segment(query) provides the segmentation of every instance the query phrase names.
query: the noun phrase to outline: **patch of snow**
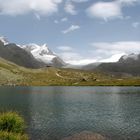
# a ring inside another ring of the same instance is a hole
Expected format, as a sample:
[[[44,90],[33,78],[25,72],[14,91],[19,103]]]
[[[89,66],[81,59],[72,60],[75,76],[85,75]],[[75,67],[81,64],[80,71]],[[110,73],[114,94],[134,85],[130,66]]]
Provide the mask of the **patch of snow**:
[[[132,54],[128,55],[124,55],[122,58],[125,60],[131,58],[135,60],[138,60],[138,54]]]
[[[52,63],[52,61],[56,56],[57,58],[56,54],[55,54],[48,48],[47,44],[45,44],[41,46],[40,46],[36,44],[27,44],[29,45],[25,45],[21,47],[27,51],[31,52],[32,55],[38,60],[47,64],[50,63]]]
[[[8,45],[9,43],[7,39],[5,37],[1,36],[0,35],[0,40],[4,45]]]

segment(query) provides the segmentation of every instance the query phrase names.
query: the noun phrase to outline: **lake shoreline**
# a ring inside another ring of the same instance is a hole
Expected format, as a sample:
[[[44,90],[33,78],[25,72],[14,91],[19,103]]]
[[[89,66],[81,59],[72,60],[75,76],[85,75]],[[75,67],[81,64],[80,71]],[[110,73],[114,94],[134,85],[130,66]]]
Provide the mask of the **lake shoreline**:
[[[108,84],[104,85],[8,85],[4,84],[6,85],[0,85],[0,87],[140,87],[140,83],[139,85],[106,85]]]

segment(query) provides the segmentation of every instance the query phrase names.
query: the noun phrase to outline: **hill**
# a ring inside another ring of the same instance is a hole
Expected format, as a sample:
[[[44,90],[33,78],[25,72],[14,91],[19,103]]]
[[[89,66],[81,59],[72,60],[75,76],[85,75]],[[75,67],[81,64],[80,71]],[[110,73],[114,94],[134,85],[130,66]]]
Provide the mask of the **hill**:
[[[114,74],[117,74],[126,75],[126,74],[134,76],[140,76],[140,54],[132,54],[128,55],[125,55],[120,58],[118,62],[112,63],[103,63],[96,67],[95,69],[106,72]]]
[[[8,85],[15,86],[13,85],[30,86],[41,86],[58,85],[62,85],[64,86],[69,85],[73,86],[84,85],[88,86],[89,85],[97,86],[102,85],[140,85],[140,77],[127,77],[113,76],[109,74],[103,73],[96,71],[92,72],[79,70],[69,69],[55,68],[51,67],[49,68],[31,69],[22,67],[8,61],[1,58],[0,59],[0,85]]]

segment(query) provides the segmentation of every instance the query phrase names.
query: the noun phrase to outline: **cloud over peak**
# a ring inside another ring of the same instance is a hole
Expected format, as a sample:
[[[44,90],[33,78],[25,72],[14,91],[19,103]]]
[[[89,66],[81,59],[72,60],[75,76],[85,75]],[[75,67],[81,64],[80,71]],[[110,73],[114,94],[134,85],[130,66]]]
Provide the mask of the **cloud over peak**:
[[[108,63],[110,60],[110,62],[114,62],[115,60],[117,61],[120,57],[123,54],[127,54],[136,53],[140,52],[140,41],[122,41],[118,42],[99,42],[91,43],[91,47],[92,46],[94,50],[93,53],[97,55],[95,56],[102,56],[98,61],[102,62],[105,61],[107,62],[107,60],[109,60]]]

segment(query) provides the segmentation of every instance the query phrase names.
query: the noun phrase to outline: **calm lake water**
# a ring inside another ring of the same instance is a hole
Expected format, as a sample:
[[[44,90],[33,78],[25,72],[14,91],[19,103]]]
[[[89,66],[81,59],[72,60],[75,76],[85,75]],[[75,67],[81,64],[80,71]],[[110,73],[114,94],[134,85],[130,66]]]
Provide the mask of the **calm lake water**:
[[[109,137],[113,140],[136,140],[140,139],[140,87],[0,87],[0,111],[5,110],[12,110],[19,111],[24,117],[27,123],[28,127],[27,132],[29,133],[32,140],[60,140],[65,137],[70,136],[76,133],[79,133],[83,131],[88,131],[98,133]]]

